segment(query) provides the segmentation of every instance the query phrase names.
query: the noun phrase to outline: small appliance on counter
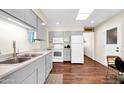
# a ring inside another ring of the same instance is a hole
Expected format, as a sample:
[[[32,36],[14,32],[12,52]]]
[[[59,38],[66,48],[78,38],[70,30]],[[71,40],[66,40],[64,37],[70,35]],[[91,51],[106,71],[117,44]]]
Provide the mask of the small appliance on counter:
[[[65,45],[64,48],[70,48],[70,45]]]

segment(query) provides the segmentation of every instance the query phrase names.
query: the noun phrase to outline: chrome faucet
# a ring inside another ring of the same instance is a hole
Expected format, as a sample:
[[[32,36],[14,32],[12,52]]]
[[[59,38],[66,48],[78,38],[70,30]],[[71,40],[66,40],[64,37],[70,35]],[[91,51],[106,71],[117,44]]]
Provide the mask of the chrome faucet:
[[[13,41],[13,57],[17,57],[16,50],[16,41]]]

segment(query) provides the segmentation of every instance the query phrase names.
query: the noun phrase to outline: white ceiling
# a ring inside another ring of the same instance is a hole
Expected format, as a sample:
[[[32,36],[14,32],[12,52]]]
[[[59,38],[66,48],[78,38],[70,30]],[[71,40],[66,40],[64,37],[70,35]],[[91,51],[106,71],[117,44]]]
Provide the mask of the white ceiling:
[[[77,30],[82,30],[84,26],[90,26],[94,27],[108,19],[117,14],[123,11],[124,10],[118,9],[95,9],[87,19],[88,20],[83,20],[79,21],[79,19],[77,22],[76,17],[78,13],[79,9],[44,9],[41,11],[43,11],[47,18],[48,23],[47,24],[48,28],[51,30],[74,30],[72,29]],[[56,25],[56,21],[57,22],[61,23],[58,25]],[[91,21],[94,21],[93,25],[92,23],[91,25]]]
[[[122,9],[95,9],[84,23],[83,25],[86,26],[93,26],[94,27],[105,21],[110,18],[122,12],[124,10]],[[95,21],[94,22],[92,25],[91,21]]]

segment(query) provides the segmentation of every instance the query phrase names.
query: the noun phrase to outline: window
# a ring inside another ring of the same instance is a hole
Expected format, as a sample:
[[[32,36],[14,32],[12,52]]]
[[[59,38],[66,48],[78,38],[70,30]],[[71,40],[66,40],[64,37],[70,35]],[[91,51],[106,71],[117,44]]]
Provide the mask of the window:
[[[117,44],[117,27],[113,28],[109,30],[107,30],[107,38],[106,41],[107,39],[107,44]]]
[[[31,43],[35,42],[34,41],[35,36],[35,32],[31,31],[28,31],[28,41]]]

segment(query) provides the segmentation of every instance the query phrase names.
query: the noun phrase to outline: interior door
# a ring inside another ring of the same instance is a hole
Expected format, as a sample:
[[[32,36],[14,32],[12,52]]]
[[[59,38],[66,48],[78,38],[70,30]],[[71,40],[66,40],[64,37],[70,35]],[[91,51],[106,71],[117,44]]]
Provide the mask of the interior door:
[[[119,32],[117,27],[116,27],[106,30],[105,35],[106,33],[105,37],[106,41],[105,39],[105,47],[104,45],[105,49],[105,57],[108,55],[112,55],[121,56],[121,35],[120,30]]]

